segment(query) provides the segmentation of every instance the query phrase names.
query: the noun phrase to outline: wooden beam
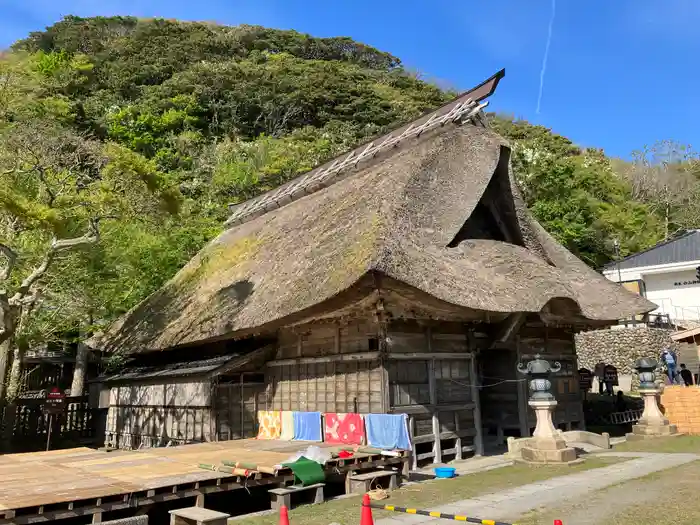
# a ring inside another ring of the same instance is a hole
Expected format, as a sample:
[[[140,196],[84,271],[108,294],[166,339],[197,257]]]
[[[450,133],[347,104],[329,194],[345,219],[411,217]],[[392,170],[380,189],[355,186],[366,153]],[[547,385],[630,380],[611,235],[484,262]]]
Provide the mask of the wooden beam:
[[[503,321],[496,326],[490,349],[496,348],[500,345],[511,342],[517,334],[524,323],[528,314],[519,312],[511,314]]]
[[[459,353],[417,353],[397,353],[389,354],[388,358],[391,360],[403,360],[426,359],[433,360],[431,359],[440,360],[469,360],[473,358],[473,354],[471,352]]]
[[[395,413],[418,414],[431,414],[435,411],[440,410],[444,411],[467,410],[473,410],[475,405],[472,403],[460,403],[462,404],[438,405],[429,404],[425,405],[397,406],[391,407],[391,412]]]
[[[308,358],[303,358],[289,359],[270,361],[266,363],[266,366],[271,367],[305,364],[335,362],[369,361],[377,360],[380,356],[380,352],[366,352],[362,353],[346,354]]]

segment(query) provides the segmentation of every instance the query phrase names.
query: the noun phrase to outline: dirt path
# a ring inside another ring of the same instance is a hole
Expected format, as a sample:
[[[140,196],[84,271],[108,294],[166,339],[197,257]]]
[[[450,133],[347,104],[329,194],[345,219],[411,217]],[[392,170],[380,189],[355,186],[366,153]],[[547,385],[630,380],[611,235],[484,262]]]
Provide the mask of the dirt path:
[[[615,525],[638,525],[692,523],[700,521],[700,510],[695,510],[700,487],[700,461],[667,470],[591,493],[584,499],[526,514],[516,521],[520,525],[530,525],[550,523],[555,519],[560,519],[567,525],[597,525],[601,523],[615,523]],[[669,505],[658,505],[663,498],[669,498]]]

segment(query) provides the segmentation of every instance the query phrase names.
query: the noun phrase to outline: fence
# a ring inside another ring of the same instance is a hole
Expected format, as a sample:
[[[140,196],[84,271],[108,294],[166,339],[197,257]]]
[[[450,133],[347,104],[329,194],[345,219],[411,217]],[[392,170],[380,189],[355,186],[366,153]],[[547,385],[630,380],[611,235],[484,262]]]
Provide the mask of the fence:
[[[0,409],[0,435],[2,439],[0,445],[4,452],[24,452],[41,450],[45,449],[48,436],[50,418],[42,411],[43,399],[21,399]],[[93,414],[89,407],[87,396],[66,398],[66,409],[64,413],[51,418],[51,448],[59,448],[94,444],[96,436]]]

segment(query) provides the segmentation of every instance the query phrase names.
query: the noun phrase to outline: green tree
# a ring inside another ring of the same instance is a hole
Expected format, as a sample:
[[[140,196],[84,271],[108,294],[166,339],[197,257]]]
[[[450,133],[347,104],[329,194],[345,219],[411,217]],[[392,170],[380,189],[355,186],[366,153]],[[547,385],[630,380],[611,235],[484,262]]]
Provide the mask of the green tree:
[[[100,223],[106,220],[132,221],[143,216],[176,211],[180,196],[168,183],[167,177],[157,171],[153,163],[120,146],[104,145],[81,137],[68,130],[46,122],[20,121],[5,126],[0,132],[0,165],[4,167],[0,175],[0,252],[4,259],[0,276],[0,397],[6,393],[9,399],[17,395],[23,353],[27,345],[26,337],[34,313],[41,305],[41,298],[49,275],[65,253],[96,244],[100,238]],[[15,356],[5,393],[4,386],[8,365]]]

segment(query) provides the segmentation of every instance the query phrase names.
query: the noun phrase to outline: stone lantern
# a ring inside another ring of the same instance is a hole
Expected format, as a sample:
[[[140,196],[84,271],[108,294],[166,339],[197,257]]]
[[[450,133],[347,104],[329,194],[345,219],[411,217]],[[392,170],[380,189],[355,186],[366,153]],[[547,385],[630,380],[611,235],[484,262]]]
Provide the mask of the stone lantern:
[[[643,413],[639,421],[632,428],[632,433],[628,434],[628,439],[672,435],[677,433],[676,425],[671,425],[668,420],[661,411],[658,404],[658,396],[661,390],[655,382],[656,378],[656,371],[658,364],[656,360],[651,358],[641,358],[635,362],[635,368],[638,372],[640,381],[639,392],[643,399],[644,405]]]
[[[555,362],[553,367],[537,353],[534,359],[526,364],[518,363],[518,371],[528,377],[529,381],[529,388],[531,392],[530,401],[553,401],[557,402],[550,391],[552,385],[549,379],[551,373],[556,373],[560,371],[561,367],[560,363]]]
[[[535,411],[536,419],[536,426],[533,436],[525,447],[521,449],[523,459],[536,462],[568,462],[576,460],[576,453],[575,449],[567,447],[558,430],[553,425],[553,413],[557,405],[557,401],[551,393],[551,387],[550,374],[561,371],[561,365],[557,362],[552,366],[538,354],[534,359],[526,364],[518,363],[518,371],[529,379],[530,397],[527,404]]]

